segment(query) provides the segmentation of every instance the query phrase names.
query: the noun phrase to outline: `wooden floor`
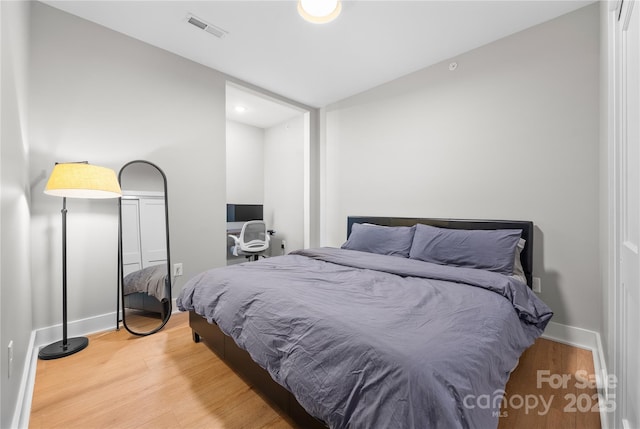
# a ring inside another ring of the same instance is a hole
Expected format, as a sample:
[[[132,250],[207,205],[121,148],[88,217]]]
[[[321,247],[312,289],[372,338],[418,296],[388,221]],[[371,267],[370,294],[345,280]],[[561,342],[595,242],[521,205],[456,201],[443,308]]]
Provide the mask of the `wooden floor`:
[[[38,361],[30,423],[31,429],[60,428],[131,428],[202,428],[213,429],[294,428],[293,424],[277,412],[221,361],[202,343],[197,344],[192,341],[186,313],[174,315],[162,331],[147,337],[134,337],[123,329],[91,336],[88,348],[74,355],[58,360]],[[541,339],[523,355],[507,387],[499,428],[576,428],[587,429],[600,427],[599,414],[595,412],[564,412],[568,404],[565,395],[595,394],[595,390],[576,390],[575,372],[582,369],[593,375],[593,365],[590,352]],[[552,389],[544,382],[541,389],[536,388],[536,373],[538,369],[549,370],[551,374],[572,374],[566,389]],[[535,409],[518,408],[518,395],[525,399],[528,395],[542,395],[547,403],[553,394],[552,407],[546,414],[539,415],[544,409],[541,404]],[[584,401],[577,408],[584,408]]]
[[[505,399],[502,404],[502,416],[499,423],[499,429],[516,428],[534,429],[539,428],[589,429],[601,427],[598,398],[595,382],[593,359],[592,352],[540,338],[535,344],[524,352],[516,369],[512,374],[506,388]],[[551,405],[546,407],[542,401]]]

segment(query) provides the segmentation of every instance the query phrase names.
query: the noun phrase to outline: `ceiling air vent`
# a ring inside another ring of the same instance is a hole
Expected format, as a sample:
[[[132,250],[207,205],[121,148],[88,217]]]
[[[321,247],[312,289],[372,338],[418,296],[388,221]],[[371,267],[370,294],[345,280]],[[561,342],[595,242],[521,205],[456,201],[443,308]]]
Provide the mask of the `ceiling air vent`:
[[[223,38],[228,32],[221,28],[208,23],[201,19],[194,16],[190,14],[191,15],[187,15],[187,22],[192,25],[213,35],[219,38]]]

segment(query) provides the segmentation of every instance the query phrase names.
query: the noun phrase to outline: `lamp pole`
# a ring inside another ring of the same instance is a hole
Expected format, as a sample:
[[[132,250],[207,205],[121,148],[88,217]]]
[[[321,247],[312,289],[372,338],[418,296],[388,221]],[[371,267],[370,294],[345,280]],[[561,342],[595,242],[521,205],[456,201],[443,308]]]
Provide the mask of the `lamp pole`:
[[[39,359],[46,360],[55,359],[71,355],[82,350],[88,346],[88,338],[84,337],[79,337],[68,339],[67,330],[67,238],[67,220],[66,197],[63,197],[63,206],[61,211],[62,217],[62,304],[63,320],[62,324],[63,334],[63,339],[47,346],[41,349],[38,355]]]
[[[62,278],[63,300],[63,307],[62,311],[63,319],[63,333],[62,348],[66,351],[68,346],[67,335],[67,254],[66,250],[67,238],[67,232],[66,228],[67,224],[67,220],[66,197],[63,197],[63,207],[61,211],[62,217]]]

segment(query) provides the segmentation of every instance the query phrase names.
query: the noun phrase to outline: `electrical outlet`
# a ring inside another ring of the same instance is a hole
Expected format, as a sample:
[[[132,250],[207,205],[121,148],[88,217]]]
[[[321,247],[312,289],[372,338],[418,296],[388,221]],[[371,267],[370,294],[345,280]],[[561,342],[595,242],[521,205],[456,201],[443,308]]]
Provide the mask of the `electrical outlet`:
[[[181,263],[177,263],[172,267],[174,267],[173,272],[174,277],[178,277],[183,275],[183,264]]]
[[[11,340],[8,344],[8,372],[7,377],[11,379],[12,374],[13,356],[13,340]]]
[[[533,277],[532,288],[533,292],[540,293],[541,293],[541,279],[538,277]]]

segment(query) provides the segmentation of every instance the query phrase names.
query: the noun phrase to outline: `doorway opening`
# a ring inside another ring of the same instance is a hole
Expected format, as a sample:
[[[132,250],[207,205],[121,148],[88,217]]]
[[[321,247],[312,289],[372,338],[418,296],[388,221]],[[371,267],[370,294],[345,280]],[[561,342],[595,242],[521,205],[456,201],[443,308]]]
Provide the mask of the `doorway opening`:
[[[268,229],[274,231],[270,238],[270,245],[264,256],[278,256],[296,249],[310,247],[310,112],[267,95],[231,82],[226,83],[226,158],[227,228],[228,234],[239,235],[243,222],[250,220],[264,220]],[[234,256],[232,251],[235,241],[227,236],[227,265],[248,260],[243,256]],[[261,207],[262,219],[246,219],[236,213],[242,213],[245,208],[252,209],[250,217],[256,217]]]

